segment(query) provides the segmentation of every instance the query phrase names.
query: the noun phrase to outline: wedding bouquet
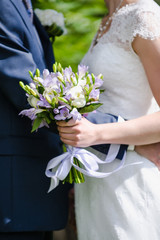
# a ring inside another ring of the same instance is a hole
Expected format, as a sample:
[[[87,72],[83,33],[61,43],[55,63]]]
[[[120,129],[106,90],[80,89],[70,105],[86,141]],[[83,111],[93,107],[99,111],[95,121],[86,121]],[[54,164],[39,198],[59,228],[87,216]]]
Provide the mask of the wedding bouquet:
[[[20,81],[20,85],[26,93],[28,102],[31,107],[32,108],[21,111],[20,114],[29,117],[32,121],[32,132],[35,131],[44,126],[49,128],[53,124],[57,121],[62,120],[67,121],[72,118],[75,120],[80,120],[83,114],[88,114],[86,113],[92,112],[98,108],[102,105],[99,101],[99,97],[102,90],[100,90],[103,83],[103,77],[101,74],[97,76],[88,72],[88,67],[83,65],[78,65],[78,72],[74,73],[71,67],[62,68],[61,63],[54,63],[53,66],[53,72],[49,72],[46,68],[41,76],[39,69],[37,69],[35,75],[29,71],[31,78],[31,83],[28,85],[24,85],[24,83]],[[79,183],[84,182],[83,171],[80,172],[79,169],[81,169],[81,164],[84,164],[84,161],[80,159],[80,161],[75,157],[79,149],[68,146],[67,149],[67,153],[64,153],[63,157],[58,157],[53,159],[52,164],[57,167],[57,163],[58,164],[64,163],[63,170],[62,172],[62,166],[58,171],[52,172],[48,171],[48,173],[56,183],[55,184],[57,187],[59,179],[64,182],[66,181],[70,183],[74,182]],[[72,158],[73,162],[69,161],[62,161],[62,159],[68,159]],[[75,154],[68,155],[72,149]],[[59,177],[57,181],[57,174],[59,174]],[[85,160],[86,162],[89,160]]]
[[[44,9],[46,10],[39,9],[35,9],[34,11],[39,19],[41,23],[44,27],[48,33],[49,37],[52,37],[54,39],[55,36],[59,36],[67,33],[67,31],[65,27],[65,20],[63,14],[56,11],[52,9]]]

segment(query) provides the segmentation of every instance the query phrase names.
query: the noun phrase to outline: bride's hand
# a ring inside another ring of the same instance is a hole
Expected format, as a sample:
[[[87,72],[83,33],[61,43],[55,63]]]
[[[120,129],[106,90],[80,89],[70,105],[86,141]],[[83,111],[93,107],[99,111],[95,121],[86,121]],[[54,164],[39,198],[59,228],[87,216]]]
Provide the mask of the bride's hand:
[[[135,151],[141,155],[148,159],[156,165],[159,170],[160,170],[160,143],[154,143],[156,144],[152,144],[140,146],[136,146]]]
[[[72,118],[71,120],[67,122],[63,121],[57,121],[58,129],[61,140],[66,144],[76,147],[87,147],[93,145],[95,145],[94,144],[96,140],[96,124],[94,124],[88,121],[86,118],[82,117],[82,118],[79,122],[79,120],[74,121]]]

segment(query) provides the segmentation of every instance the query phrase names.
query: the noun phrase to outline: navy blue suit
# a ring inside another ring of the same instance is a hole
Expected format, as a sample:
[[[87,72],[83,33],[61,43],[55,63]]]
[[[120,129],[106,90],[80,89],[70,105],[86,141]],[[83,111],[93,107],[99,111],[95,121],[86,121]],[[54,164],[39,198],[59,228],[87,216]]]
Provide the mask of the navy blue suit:
[[[49,41],[48,36],[35,15],[34,18],[35,29],[29,18],[27,12],[21,0],[1,0],[0,3],[0,232],[29,231],[47,231],[64,228],[66,224],[68,213],[68,199],[67,195],[68,189],[68,185],[60,185],[55,190],[48,194],[49,182],[51,181],[45,175],[45,169],[48,161],[53,157],[60,154],[63,150],[58,136],[45,128],[41,129],[36,133],[30,133],[31,129],[31,121],[26,117],[22,117],[18,115],[21,110],[28,107],[25,94],[19,85],[19,80],[29,84],[30,79],[28,71],[35,72],[36,68],[39,68],[41,72],[47,67],[51,71],[54,60],[52,47]]]

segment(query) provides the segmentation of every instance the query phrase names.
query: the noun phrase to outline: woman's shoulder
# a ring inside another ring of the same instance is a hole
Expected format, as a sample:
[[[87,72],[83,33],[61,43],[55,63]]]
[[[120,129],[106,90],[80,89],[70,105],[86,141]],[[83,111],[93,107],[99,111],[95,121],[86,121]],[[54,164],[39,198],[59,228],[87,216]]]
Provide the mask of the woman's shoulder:
[[[143,38],[150,39],[154,39],[158,37],[160,37],[160,7],[157,3],[152,0],[140,0],[134,3],[128,4],[121,8],[118,14],[121,19],[121,23],[122,22],[126,32],[128,32],[128,37],[130,36],[131,41],[132,40],[138,35]]]
[[[139,36],[144,38],[153,40],[154,39],[160,37],[160,6],[152,0],[140,0],[136,7],[134,11],[134,19],[133,32],[134,36],[139,35]]]
[[[134,18],[139,17],[140,17],[141,13],[149,13],[149,12],[156,15],[157,17],[160,16],[160,7],[155,1],[151,0],[140,0],[135,2],[129,3],[125,5],[121,8],[119,9],[118,14],[120,16],[131,17],[133,16]]]

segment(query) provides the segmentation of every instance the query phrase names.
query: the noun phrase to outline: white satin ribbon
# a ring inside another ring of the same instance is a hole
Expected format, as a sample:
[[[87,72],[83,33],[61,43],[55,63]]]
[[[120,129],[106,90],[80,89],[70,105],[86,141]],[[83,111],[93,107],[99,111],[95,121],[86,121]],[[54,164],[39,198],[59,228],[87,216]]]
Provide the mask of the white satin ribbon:
[[[82,173],[87,176],[99,178],[103,178],[106,177],[122,168],[124,164],[125,160],[125,154],[119,165],[114,171],[106,173],[104,172],[98,172],[99,168],[99,164],[103,164],[112,162],[115,158],[118,152],[114,153],[119,149],[118,145],[110,145],[112,146],[111,150],[112,155],[108,154],[105,160],[106,161],[103,161],[97,157],[97,156],[90,152],[84,149],[77,148],[69,146],[68,145],[67,151],[61,155],[50,160],[48,164],[45,172],[46,176],[51,178],[51,182],[50,187],[48,191],[49,192],[58,186],[59,182],[59,180],[64,180],[67,176],[72,166]],[[83,168],[80,167],[75,164],[74,163],[74,157],[78,159],[79,161],[83,166]]]

